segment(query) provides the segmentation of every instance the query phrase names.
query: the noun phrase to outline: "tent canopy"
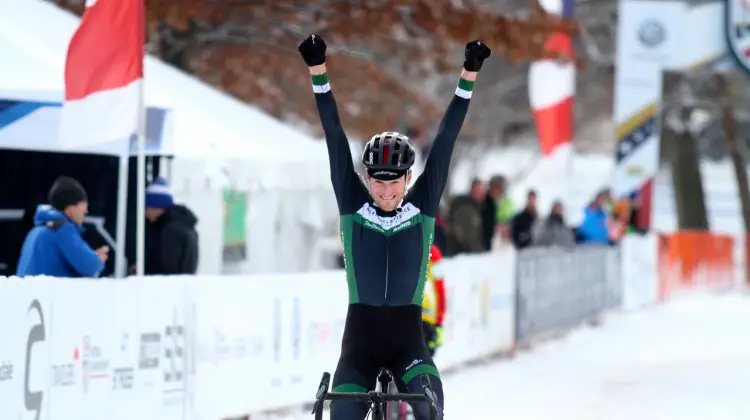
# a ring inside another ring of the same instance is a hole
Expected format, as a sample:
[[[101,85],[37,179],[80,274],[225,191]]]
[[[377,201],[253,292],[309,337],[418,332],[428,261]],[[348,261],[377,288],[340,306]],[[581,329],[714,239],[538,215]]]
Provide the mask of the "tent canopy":
[[[41,92],[6,92],[0,91],[0,148],[20,150],[51,151],[61,151],[55,141],[62,108],[61,93]],[[170,110],[148,106],[147,111],[146,154],[165,155],[173,154],[172,122]],[[115,141],[93,145],[84,150],[78,149],[74,152],[101,154],[125,155],[130,147],[130,154],[137,153],[136,144],[128,139],[122,139]]]
[[[327,158],[323,144],[271,117],[254,107],[247,105],[152,57],[145,57],[145,96],[147,107],[173,110],[174,152],[176,156],[205,156],[211,154],[256,160],[295,163],[327,172]],[[41,2],[18,1],[6,3],[0,16],[0,55],[2,62],[13,64],[0,66],[0,91],[55,92],[59,95],[64,91],[64,67],[68,44],[79,22],[78,17],[49,3]]]

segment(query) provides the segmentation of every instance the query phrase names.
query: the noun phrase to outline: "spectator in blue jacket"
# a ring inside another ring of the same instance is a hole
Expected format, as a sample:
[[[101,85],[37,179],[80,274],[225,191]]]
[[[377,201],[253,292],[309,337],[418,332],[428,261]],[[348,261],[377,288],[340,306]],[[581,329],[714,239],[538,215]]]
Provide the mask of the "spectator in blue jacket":
[[[597,194],[594,200],[584,211],[584,217],[582,222],[578,229],[578,234],[580,238],[580,242],[586,244],[601,244],[608,245],[610,241],[608,223],[608,217],[606,208],[607,204],[607,192],[603,191]]]
[[[88,213],[87,195],[82,186],[74,179],[66,177],[58,177],[47,196],[51,205],[44,204],[37,207],[34,219],[34,226],[25,238],[17,269],[17,276],[21,277],[42,275],[58,277],[97,277],[103,269],[109,249],[105,246],[95,251],[82,238],[84,216]]]

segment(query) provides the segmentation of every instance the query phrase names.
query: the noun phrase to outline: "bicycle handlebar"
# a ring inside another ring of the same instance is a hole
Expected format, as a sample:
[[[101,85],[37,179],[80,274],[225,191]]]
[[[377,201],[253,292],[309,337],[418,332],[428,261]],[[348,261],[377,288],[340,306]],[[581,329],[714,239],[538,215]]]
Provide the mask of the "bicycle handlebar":
[[[358,402],[373,403],[377,403],[383,401],[400,401],[412,403],[421,402],[429,402],[428,398],[422,394],[410,394],[406,393],[402,394],[397,393],[393,394],[385,393],[377,391],[372,391],[368,392],[334,392],[326,393],[323,399],[331,401],[338,400],[353,400]]]
[[[316,397],[316,401],[312,410],[317,420],[322,420],[323,404],[324,401],[347,400],[376,405],[381,405],[386,402],[393,401],[397,401],[411,403],[427,403],[430,407],[430,418],[433,420],[437,417],[439,410],[437,402],[437,398],[432,388],[429,378],[425,375],[421,377],[421,382],[424,394],[398,393],[392,394],[385,392],[376,391],[362,392],[328,392],[331,378],[330,373],[324,372]]]

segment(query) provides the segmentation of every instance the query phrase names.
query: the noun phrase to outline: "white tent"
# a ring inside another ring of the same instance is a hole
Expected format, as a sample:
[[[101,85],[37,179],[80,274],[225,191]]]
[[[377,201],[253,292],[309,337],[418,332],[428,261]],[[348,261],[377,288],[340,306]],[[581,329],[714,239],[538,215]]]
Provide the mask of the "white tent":
[[[251,159],[277,165],[286,164],[309,188],[311,179],[327,185],[328,181],[326,172],[321,173],[327,162],[324,146],[302,133],[266,115],[255,107],[249,106],[154,58],[147,56],[145,88],[146,102],[148,106],[174,110],[174,155],[179,156],[205,156],[209,154]],[[64,89],[63,74],[68,43],[78,24],[78,17],[53,5],[38,1],[10,0],[4,3],[0,15],[0,54],[3,64],[0,68],[0,91],[56,92],[60,99]],[[263,186],[272,187],[278,180],[266,178]]]
[[[279,249],[292,249],[305,237],[295,238],[292,232],[279,239],[281,228],[270,232],[266,215],[283,211],[285,219],[272,218],[284,223],[291,219],[312,228],[313,233],[334,216],[325,145],[255,109],[154,58],[147,57],[145,65],[145,94],[147,107],[171,110],[170,125],[173,144],[163,151],[175,156],[171,181],[179,197],[182,192],[189,204],[200,208],[208,200],[221,202],[221,188],[228,186],[246,191],[252,195],[247,224],[248,233],[266,231]],[[21,99],[61,99],[64,88],[63,75],[68,43],[78,24],[79,18],[47,2],[22,0],[3,1],[0,26],[0,92],[13,97],[23,92]],[[200,272],[220,272],[221,264],[209,249],[220,248],[221,243],[215,232],[222,232],[221,210],[211,209],[201,219],[199,226],[202,253]],[[263,238],[255,237],[256,243],[248,245],[252,263],[247,266],[247,271],[266,271],[305,268],[274,257],[273,246],[264,245]]]

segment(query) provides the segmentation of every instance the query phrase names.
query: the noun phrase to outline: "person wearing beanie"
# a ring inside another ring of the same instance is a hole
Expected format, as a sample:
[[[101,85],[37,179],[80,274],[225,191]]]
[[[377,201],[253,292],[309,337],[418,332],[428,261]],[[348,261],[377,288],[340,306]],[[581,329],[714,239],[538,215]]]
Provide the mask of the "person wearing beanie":
[[[109,249],[105,246],[94,251],[82,237],[84,218],[88,212],[87,193],[77,180],[67,177],[59,177],[54,183],[48,194],[48,204],[39,205],[34,216],[34,225],[25,238],[18,263],[16,276],[22,277],[43,275],[57,277],[80,277],[93,278],[98,276],[104,268]]]
[[[173,192],[166,180],[158,176],[146,190],[146,216],[150,223],[146,233],[146,248],[145,275],[165,275],[196,274],[198,262],[198,234],[196,230],[197,218],[186,206],[175,204]]]

